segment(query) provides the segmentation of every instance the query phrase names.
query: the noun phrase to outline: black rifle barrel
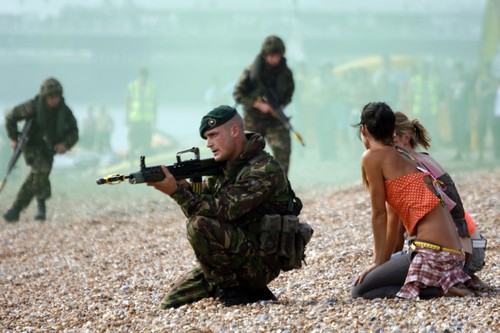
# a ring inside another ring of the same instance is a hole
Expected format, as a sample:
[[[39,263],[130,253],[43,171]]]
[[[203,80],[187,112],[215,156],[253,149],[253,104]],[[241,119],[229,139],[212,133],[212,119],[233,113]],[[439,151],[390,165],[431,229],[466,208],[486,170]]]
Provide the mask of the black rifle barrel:
[[[21,154],[23,149],[29,138],[29,131],[32,125],[33,119],[27,119],[24,125],[21,133],[19,137],[18,143],[15,150],[8,163],[7,166],[6,174],[0,182],[0,191],[3,189],[6,183],[8,175],[9,175],[17,162]]]
[[[204,176],[210,176],[222,174],[222,169],[226,162],[218,162],[213,159],[199,159],[183,161],[166,166],[176,180],[186,179],[190,179],[193,181],[197,181]],[[163,180],[165,177],[160,165],[156,166],[150,167],[144,167],[139,171],[132,173],[128,176],[121,174],[115,174],[102,178],[96,180],[97,185],[108,184],[118,184],[128,178],[130,184],[138,184],[148,182],[157,182]]]

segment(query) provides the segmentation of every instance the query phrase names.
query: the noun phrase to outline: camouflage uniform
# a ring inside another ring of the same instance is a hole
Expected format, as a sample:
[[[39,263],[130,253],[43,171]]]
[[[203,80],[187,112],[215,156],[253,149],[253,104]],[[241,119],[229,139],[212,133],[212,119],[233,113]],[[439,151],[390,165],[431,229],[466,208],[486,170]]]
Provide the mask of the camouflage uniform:
[[[259,134],[247,134],[249,139],[243,152],[237,160],[226,165],[223,176],[215,176],[206,179],[204,188],[201,194],[179,187],[172,197],[181,207],[187,218],[187,236],[199,263],[191,272],[177,283],[162,302],[161,308],[166,309],[197,301],[203,298],[217,296],[219,288],[225,288],[238,285],[250,290],[264,287],[279,275],[280,269],[277,256],[266,256],[260,253],[255,228],[264,214],[290,214],[290,202],[294,197],[286,177],[280,165],[268,154],[263,151],[266,143]],[[263,155],[256,163],[249,162],[258,155]]]
[[[272,90],[282,106],[288,105],[291,101],[295,86],[293,76],[291,71],[288,67],[284,56],[277,67],[272,67],[266,64],[264,57],[269,54],[279,53],[283,55],[285,51],[285,47],[281,39],[275,36],[270,36],[265,40],[260,53],[249,67],[244,70],[235,87],[233,95],[237,103],[242,104],[244,109],[244,115],[245,130],[256,133],[260,133],[267,141],[272,150],[274,156],[281,165],[286,174],[288,173],[291,150],[291,144],[290,133],[281,122],[270,114],[265,114],[253,107],[253,103],[260,98],[261,98],[266,90]]]
[[[49,177],[52,167],[55,152],[53,147],[57,144],[64,144],[68,150],[77,142],[78,138],[77,122],[70,109],[65,103],[63,97],[55,110],[46,110],[46,97],[50,93],[43,84],[42,86],[40,94],[28,101],[15,107],[7,114],[5,119],[7,134],[12,141],[17,141],[19,133],[17,123],[24,120],[33,119],[33,123],[28,135],[29,139],[23,149],[23,154],[26,162],[31,168],[30,172],[17,195],[12,207],[19,211],[27,207],[35,196],[38,202],[43,202],[51,196],[51,187]],[[62,88],[56,79],[47,79],[44,84],[58,84],[62,96]]]

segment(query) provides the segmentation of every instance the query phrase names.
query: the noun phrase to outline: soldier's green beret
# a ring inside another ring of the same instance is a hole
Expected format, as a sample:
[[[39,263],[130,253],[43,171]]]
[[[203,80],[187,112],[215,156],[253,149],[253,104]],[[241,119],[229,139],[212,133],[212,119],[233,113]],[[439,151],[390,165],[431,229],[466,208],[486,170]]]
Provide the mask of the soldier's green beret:
[[[235,108],[226,105],[222,105],[215,108],[208,113],[202,118],[199,131],[200,131],[200,136],[205,140],[204,133],[208,130],[210,130],[219,126],[225,123],[235,116],[237,112]]]

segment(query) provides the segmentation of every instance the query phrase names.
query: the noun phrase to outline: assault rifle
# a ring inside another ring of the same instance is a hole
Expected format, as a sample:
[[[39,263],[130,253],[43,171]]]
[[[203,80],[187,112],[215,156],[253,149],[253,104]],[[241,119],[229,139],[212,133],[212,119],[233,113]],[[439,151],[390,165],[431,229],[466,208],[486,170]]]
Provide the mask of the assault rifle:
[[[176,180],[186,179],[190,179],[193,190],[197,192],[201,191],[202,176],[209,176],[222,174],[222,169],[226,162],[218,162],[213,159],[200,159],[200,155],[199,148],[194,147],[190,149],[178,152],[176,155],[177,162],[167,166],[169,172],[173,175]],[[128,175],[118,174],[113,174],[106,177],[97,179],[97,185],[107,184],[111,185],[118,184],[127,179],[132,184],[138,184],[148,182],[157,182],[163,180],[165,177],[160,165],[151,167],[146,167],[145,162],[145,156],[140,156],[140,171],[132,173]],[[195,157],[189,160],[181,160],[181,156],[187,153],[193,153]]]
[[[33,119],[27,119],[19,136],[18,142],[13,154],[9,160],[7,167],[5,176],[3,178],[0,183],[0,192],[4,187],[6,183],[8,175],[10,174],[16,164],[18,159],[21,154],[24,147],[29,139],[29,132],[32,125]]]
[[[287,117],[284,112],[284,107],[280,103],[275,94],[271,89],[267,89],[262,96],[262,100],[270,105],[275,111],[274,115],[288,130],[292,132],[297,141],[300,142],[304,147],[305,145],[302,138],[299,133],[294,130],[290,122],[290,117]]]

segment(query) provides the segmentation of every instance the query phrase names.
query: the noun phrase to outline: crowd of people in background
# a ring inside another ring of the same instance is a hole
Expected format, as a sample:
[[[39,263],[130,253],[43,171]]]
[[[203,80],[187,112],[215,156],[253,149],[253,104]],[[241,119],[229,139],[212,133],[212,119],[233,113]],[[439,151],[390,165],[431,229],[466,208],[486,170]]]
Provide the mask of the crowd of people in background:
[[[500,159],[500,111],[495,111],[495,100],[500,100],[498,90],[500,81],[492,75],[490,66],[485,65],[477,70],[458,61],[448,64],[440,64],[410,57],[382,56],[375,60],[368,57],[365,62],[353,63],[353,67],[325,65],[316,70],[309,70],[305,65],[295,68],[294,74],[297,84],[297,92],[294,99],[294,120],[299,124],[309,142],[313,142],[324,159],[338,158],[342,151],[349,152],[356,148],[355,133],[350,125],[356,122],[360,109],[365,101],[374,100],[384,100],[396,110],[421,120],[429,130],[436,148],[446,146],[453,149],[453,158],[457,160],[470,159],[485,160],[488,152],[496,159]]]
[[[351,125],[356,122],[362,102],[369,100],[384,100],[396,110],[418,119],[425,125],[433,139],[433,149],[448,149],[454,160],[492,161],[500,159],[500,80],[493,75],[491,66],[483,65],[476,69],[459,61],[437,63],[411,57],[395,56],[369,57],[338,66],[326,64],[316,69],[309,69],[305,63],[292,67],[295,84],[295,92],[291,104],[285,111],[292,116],[292,121],[308,142],[307,150],[317,152],[320,161],[331,161],[353,156],[352,152],[360,149],[356,142],[356,134]],[[82,137],[79,151],[87,151],[103,155],[114,155],[120,153],[112,148],[112,136],[117,126],[104,105],[98,108],[88,106],[81,121]],[[236,80],[226,84],[214,82],[207,89],[205,99],[211,108],[223,104],[230,104]],[[151,153],[157,150],[152,147],[161,138],[160,146],[171,146],[175,140],[167,135],[159,135],[152,131],[147,131],[154,136],[146,139],[144,135],[129,135],[129,156],[138,157],[132,151],[137,150],[133,137],[148,140]],[[127,89],[129,98],[126,112],[128,132],[133,134],[134,123],[130,121],[132,90],[132,82]],[[2,137],[0,141],[0,153],[6,162],[10,153],[10,147],[6,138]],[[147,70],[142,68],[141,74],[147,78]],[[153,120],[147,127],[156,127]]]

